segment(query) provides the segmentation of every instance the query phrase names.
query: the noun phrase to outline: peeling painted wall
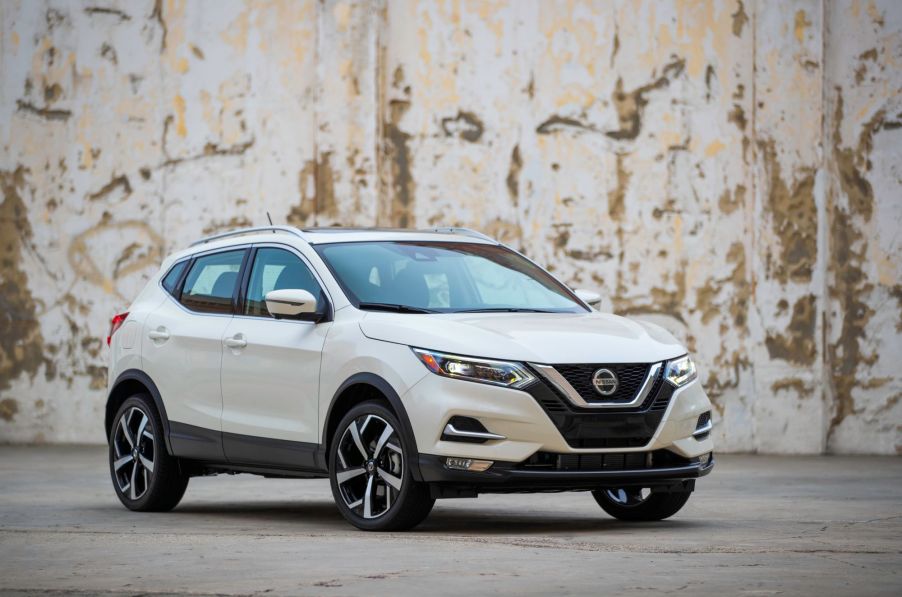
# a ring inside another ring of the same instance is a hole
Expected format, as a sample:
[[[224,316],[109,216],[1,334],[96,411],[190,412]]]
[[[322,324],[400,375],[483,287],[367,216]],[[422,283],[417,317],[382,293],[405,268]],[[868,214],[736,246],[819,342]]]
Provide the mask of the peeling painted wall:
[[[717,442],[725,450],[799,453],[842,452],[902,453],[902,235],[902,155],[902,5],[892,1],[751,0],[590,2],[234,1],[64,2],[0,1],[0,239],[3,313],[0,317],[0,441],[101,441],[108,320],[135,295],[166,254],[204,233],[275,219],[299,225],[471,226],[497,236],[545,264],[573,286],[598,289],[611,310],[660,322],[682,338],[698,358],[703,382],[716,406]]]

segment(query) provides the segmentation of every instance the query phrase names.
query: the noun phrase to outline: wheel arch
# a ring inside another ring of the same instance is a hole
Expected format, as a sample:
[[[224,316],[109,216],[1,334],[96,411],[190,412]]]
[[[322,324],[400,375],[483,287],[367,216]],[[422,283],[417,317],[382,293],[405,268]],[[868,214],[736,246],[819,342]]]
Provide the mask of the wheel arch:
[[[151,378],[145,372],[135,369],[130,369],[121,373],[116,379],[107,399],[105,417],[105,429],[107,440],[109,441],[113,419],[122,403],[129,397],[139,393],[145,393],[151,396],[162,421],[166,448],[168,453],[172,455],[172,449],[170,443],[170,426],[166,410],[160,392]]]
[[[323,433],[318,456],[322,468],[328,470],[328,458],[329,448],[340,419],[357,404],[376,397],[374,393],[385,399],[400,422],[405,439],[414,452],[409,465],[414,479],[418,481],[422,480],[418,464],[418,452],[416,441],[408,415],[398,394],[388,381],[374,373],[357,373],[344,381],[333,396],[323,426]]]

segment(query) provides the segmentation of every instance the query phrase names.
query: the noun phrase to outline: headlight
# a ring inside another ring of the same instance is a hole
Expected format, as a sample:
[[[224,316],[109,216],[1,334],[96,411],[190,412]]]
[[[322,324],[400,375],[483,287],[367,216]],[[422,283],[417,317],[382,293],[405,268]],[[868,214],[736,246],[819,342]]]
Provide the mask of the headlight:
[[[438,375],[452,378],[513,388],[521,388],[531,383],[536,378],[519,363],[464,357],[420,349],[412,348],[415,354],[429,370]]]
[[[697,372],[695,364],[688,355],[668,362],[666,366],[665,377],[673,386],[680,387],[694,380],[697,376]]]

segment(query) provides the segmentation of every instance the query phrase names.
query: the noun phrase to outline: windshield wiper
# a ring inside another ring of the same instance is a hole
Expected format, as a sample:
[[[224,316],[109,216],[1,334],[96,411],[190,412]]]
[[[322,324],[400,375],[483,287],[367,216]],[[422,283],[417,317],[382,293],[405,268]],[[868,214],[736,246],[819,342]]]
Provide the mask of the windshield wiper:
[[[358,309],[369,310],[389,311],[403,313],[436,313],[436,311],[428,309],[399,304],[382,303],[372,302],[359,302]]]
[[[553,313],[554,311],[543,309],[508,307],[499,307],[497,308],[482,308],[458,310],[454,311],[456,313],[467,313],[490,312],[509,312],[513,313],[517,312],[540,313]]]

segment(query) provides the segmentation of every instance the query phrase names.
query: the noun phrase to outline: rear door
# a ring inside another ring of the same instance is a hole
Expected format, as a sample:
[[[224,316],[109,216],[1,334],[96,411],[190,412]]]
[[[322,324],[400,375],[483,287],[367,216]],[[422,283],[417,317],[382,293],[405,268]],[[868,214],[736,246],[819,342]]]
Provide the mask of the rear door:
[[[195,257],[187,264],[179,282],[173,289],[165,288],[170,295],[145,321],[142,354],[143,368],[156,384],[162,396],[170,422],[172,446],[177,455],[201,459],[222,460],[221,428],[222,400],[220,376],[224,333],[233,316],[242,264],[248,251],[245,247],[204,254]]]
[[[313,456],[318,438],[318,396],[320,363],[326,334],[332,323],[292,319],[274,319],[267,310],[264,299],[266,292],[282,289],[305,289],[318,298],[319,312],[328,313],[329,304],[322,286],[307,262],[296,252],[286,247],[258,246],[249,261],[245,297],[236,315],[228,324],[224,338],[222,373],[223,412],[222,419],[223,439],[227,458],[234,463],[303,468],[314,466]]]

